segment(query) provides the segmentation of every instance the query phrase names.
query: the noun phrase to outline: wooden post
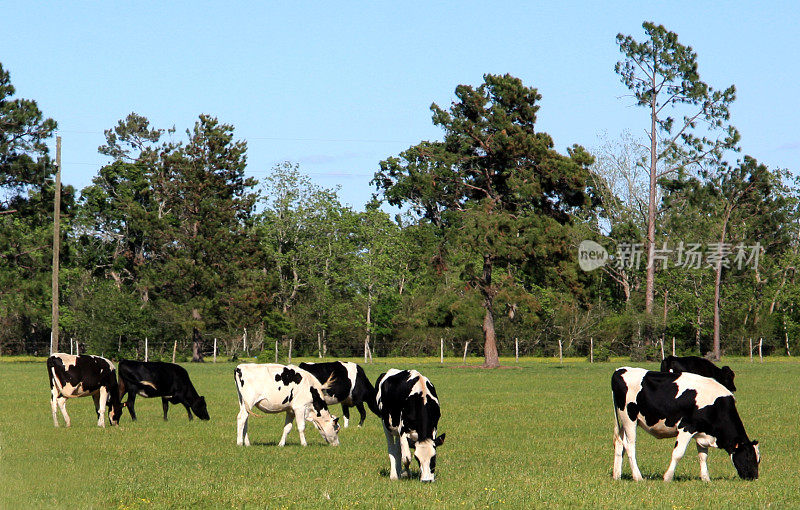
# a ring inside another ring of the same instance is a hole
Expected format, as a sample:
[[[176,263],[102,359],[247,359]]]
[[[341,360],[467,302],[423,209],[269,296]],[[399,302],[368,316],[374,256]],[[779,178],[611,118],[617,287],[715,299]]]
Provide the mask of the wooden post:
[[[559,354],[560,364],[564,365],[563,364],[563,359],[562,340],[560,339],[558,340],[559,348]]]
[[[215,337],[214,339],[213,362],[216,363],[217,357],[217,338]]]
[[[519,338],[515,337],[515,362],[518,363],[519,359],[519,352],[518,343],[518,339]]]
[[[759,338],[759,354],[760,362],[763,363],[762,348],[763,338]]]
[[[443,338],[440,338],[440,364],[443,364]]]
[[[675,356],[676,354],[676,345],[675,338],[673,335],[672,340],[672,355]]]
[[[664,341],[663,336],[660,341],[660,346],[661,350],[662,362],[665,358],[664,347]]]
[[[74,339],[70,338],[70,353],[72,356],[73,352],[73,340]]]
[[[593,363],[593,337],[590,337],[590,363]]]
[[[289,341],[288,360],[288,364],[291,364],[292,354],[292,349],[293,339],[290,338]]]
[[[172,363],[175,363],[176,354],[177,344],[177,340],[174,341],[172,356]]]
[[[278,340],[275,340],[275,363],[279,362],[278,361]]]
[[[749,355],[750,361],[752,364],[753,360],[753,349],[752,338],[749,338]]]
[[[465,344],[463,359],[463,363],[466,364],[466,357],[469,343],[470,343],[469,339]]]
[[[80,355],[79,343],[77,339],[75,342],[75,355]]]
[[[243,352],[247,352],[247,345],[246,341],[247,339],[247,335],[246,328],[244,328],[244,331],[242,339],[243,339]]]
[[[56,142],[56,177],[54,197],[54,219],[53,242],[52,273],[52,305],[51,328],[51,337],[50,354],[58,352],[59,336],[59,271],[60,237],[61,179],[61,137],[57,135]]]
[[[145,362],[148,362],[149,360],[148,356],[149,356],[148,342],[148,338],[146,336],[145,341]]]

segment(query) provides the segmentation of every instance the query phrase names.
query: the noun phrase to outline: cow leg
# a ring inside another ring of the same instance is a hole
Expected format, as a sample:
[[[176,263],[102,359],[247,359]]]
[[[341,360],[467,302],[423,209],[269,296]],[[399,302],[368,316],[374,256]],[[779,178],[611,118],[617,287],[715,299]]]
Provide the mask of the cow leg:
[[[684,455],[688,444],[693,436],[693,434],[681,430],[678,434],[675,446],[672,453],[671,462],[663,478],[665,482],[672,481],[677,465],[677,464]]]
[[[279,442],[278,446],[282,447],[285,446],[285,442],[288,435],[291,430],[292,426],[292,422],[295,417],[295,413],[291,410],[287,410],[285,416],[285,424],[280,442]],[[298,429],[299,427],[300,420],[298,420]]]
[[[624,437],[623,442],[624,448],[627,453],[631,470],[633,481],[641,481],[643,478],[636,462],[636,430],[637,426],[636,422],[629,421],[623,425],[623,433]]]
[[[162,397],[162,405],[163,417],[163,421],[168,421],[168,416],[167,418],[169,406],[169,401],[165,398]]]
[[[98,415],[98,426],[105,427],[105,421],[106,407],[108,400],[109,395],[107,390],[104,386],[100,388],[98,397],[96,400],[96,404],[98,407],[97,411]]]
[[[249,438],[247,434],[248,417],[249,417],[245,404],[242,402],[240,405],[240,410],[237,416],[237,445],[241,445],[250,446]]]
[[[700,465],[701,475],[701,480],[708,482],[710,481],[710,478],[707,463],[708,451],[708,447],[703,447],[697,444],[697,448]]]
[[[345,405],[347,404],[342,404],[342,412],[344,419],[344,428],[348,428],[349,424],[349,417],[350,413],[349,412],[349,408],[350,406]]]
[[[59,427],[57,416],[58,401],[58,391],[54,385],[51,389],[51,406],[53,422],[55,427]]]
[[[402,466],[403,470],[399,477],[403,478],[410,477],[411,454],[407,436],[402,433],[399,439],[401,455]]]
[[[363,402],[359,402],[355,404],[355,406],[358,410],[360,414],[360,419],[358,427],[362,427],[366,417],[366,412],[364,407]]]
[[[193,416],[189,404],[184,402],[183,404],[188,414],[188,418],[191,422],[193,420]]]
[[[398,480],[398,475],[401,471],[401,455],[399,442],[399,438],[396,436],[384,425],[384,430],[387,442],[387,447],[390,464],[390,480]]]
[[[126,406],[131,416],[132,421],[136,421],[137,419],[134,406],[135,406],[136,392],[129,392],[128,397],[126,402]]]
[[[65,404],[67,399],[60,395],[57,399],[57,404],[60,409],[62,414],[65,421],[65,427],[71,427],[71,421],[67,413]]]
[[[307,446],[307,442],[304,433],[306,421],[304,412],[299,413],[295,412],[295,419],[300,440],[302,446],[305,447]],[[291,428],[291,422],[289,422],[289,428]]]
[[[623,439],[620,434],[625,434],[618,425],[615,425],[614,430],[614,457],[612,473],[612,479],[617,480],[621,479],[623,461],[624,445]]]

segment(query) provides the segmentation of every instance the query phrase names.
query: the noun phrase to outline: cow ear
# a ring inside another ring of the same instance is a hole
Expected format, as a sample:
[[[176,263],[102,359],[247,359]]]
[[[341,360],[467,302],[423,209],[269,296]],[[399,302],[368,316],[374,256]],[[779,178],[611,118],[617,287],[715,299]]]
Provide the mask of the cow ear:
[[[443,433],[434,440],[434,445],[437,447],[441,446],[445,441],[445,436],[447,435]]]
[[[758,440],[753,440],[751,444],[754,446],[757,446],[759,444]]]

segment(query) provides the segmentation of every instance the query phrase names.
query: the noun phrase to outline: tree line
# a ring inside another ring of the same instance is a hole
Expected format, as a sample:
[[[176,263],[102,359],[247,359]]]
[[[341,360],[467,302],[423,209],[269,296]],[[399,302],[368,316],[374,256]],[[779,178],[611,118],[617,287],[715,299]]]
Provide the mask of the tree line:
[[[142,355],[143,343],[177,346],[182,354],[201,361],[216,338],[227,356],[255,354],[270,360],[274,343],[292,343],[295,354],[324,356],[436,354],[442,341],[451,355],[468,345],[492,367],[517,344],[524,355],[588,355],[591,343],[596,360],[612,354],[654,359],[663,341],[685,354],[748,354],[752,339],[762,339],[765,351],[790,355],[798,349],[795,269],[798,256],[798,182],[787,170],[770,168],[739,151],[740,135],[729,119],[736,88],[715,89],[700,79],[697,54],[663,26],[645,22],[645,39],[617,35],[621,58],[614,69],[631,95],[626,99],[643,110],[644,139],[626,133],[605,138],[590,151],[577,143],[560,152],[549,135],[534,127],[542,96],[515,76],[486,74],[479,86],[459,85],[450,107],[431,106],[432,122],[442,130],[441,140],[421,142],[378,163],[373,180],[375,195],[360,211],[341,203],[337,189],[320,188],[290,161],[276,166],[261,183],[247,176],[247,143],[235,137],[235,127],[203,114],[182,134],[152,125],[148,119],[133,112],[108,130],[97,151],[108,159],[85,189],[61,188],[62,239],[60,293],[62,338],[76,337],[90,352],[129,357]],[[51,327],[49,314],[55,165],[46,146],[58,127],[32,100],[18,98],[7,70],[0,70],[0,353],[47,353]]]

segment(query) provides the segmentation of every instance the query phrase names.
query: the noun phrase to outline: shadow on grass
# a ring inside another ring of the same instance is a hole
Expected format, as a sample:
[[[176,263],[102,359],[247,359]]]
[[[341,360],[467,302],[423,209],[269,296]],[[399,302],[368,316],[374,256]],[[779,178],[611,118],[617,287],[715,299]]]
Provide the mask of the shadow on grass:
[[[687,474],[676,474],[673,478],[672,482],[667,482],[669,483],[682,483],[696,481],[701,481],[699,474],[695,475]],[[663,473],[650,473],[648,474],[642,473],[643,481],[658,481],[664,483],[668,483],[663,481]],[[721,476],[717,477],[711,476],[711,482],[725,480],[734,480],[738,477],[725,477]],[[628,473],[622,473],[621,480],[633,482],[632,476]],[[609,477],[611,476],[611,472],[609,470]]]
[[[410,475],[407,477],[400,477],[400,481],[406,480],[415,481],[420,481],[421,472],[417,470],[410,469]],[[380,476],[384,478],[388,479],[390,475],[390,472],[388,468],[382,468],[379,472]]]

